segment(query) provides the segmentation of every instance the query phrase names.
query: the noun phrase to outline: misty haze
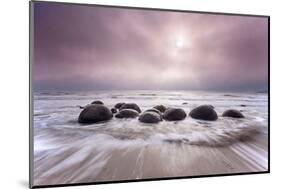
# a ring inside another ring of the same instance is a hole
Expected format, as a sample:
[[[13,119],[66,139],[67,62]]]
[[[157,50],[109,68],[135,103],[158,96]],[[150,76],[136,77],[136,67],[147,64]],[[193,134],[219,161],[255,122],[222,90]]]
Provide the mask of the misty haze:
[[[268,168],[268,17],[246,16],[163,11],[63,4],[55,3],[33,2],[34,20],[34,45],[32,61],[33,111],[33,138],[34,144],[33,169],[34,186],[143,179],[257,172],[266,172]]]

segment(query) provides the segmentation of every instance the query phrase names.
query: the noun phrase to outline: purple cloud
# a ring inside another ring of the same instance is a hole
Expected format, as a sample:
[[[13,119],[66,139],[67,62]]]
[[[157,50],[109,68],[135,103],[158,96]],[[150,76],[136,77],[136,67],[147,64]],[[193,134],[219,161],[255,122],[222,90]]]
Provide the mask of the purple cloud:
[[[35,2],[34,15],[34,59],[33,72],[35,89],[80,90],[121,89],[189,89],[212,90],[262,90],[267,89],[268,81],[268,19],[264,17],[251,17],[189,13],[131,9],[111,8]]]

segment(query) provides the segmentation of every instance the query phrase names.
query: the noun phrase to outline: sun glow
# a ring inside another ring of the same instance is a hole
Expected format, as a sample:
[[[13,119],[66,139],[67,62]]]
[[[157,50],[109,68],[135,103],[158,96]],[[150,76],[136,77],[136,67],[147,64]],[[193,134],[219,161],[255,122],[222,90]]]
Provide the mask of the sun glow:
[[[185,35],[182,35],[178,34],[177,36],[176,34],[173,40],[173,45],[176,49],[180,49],[191,48],[192,42],[191,42],[192,40]]]
[[[178,29],[180,30],[176,31],[175,31],[169,35],[168,39],[167,37],[168,42],[167,49],[169,56],[178,62],[181,61],[182,58],[187,56],[187,54],[189,54],[193,47],[193,42],[192,35],[191,35],[186,31]]]
[[[182,38],[178,38],[175,43],[175,46],[178,48],[182,48],[184,46],[184,42]]]

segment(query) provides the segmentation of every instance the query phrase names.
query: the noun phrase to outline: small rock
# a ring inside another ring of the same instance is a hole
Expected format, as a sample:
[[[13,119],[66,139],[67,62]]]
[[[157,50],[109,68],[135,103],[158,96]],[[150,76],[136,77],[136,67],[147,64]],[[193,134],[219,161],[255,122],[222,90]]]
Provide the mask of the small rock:
[[[213,121],[218,119],[217,113],[215,111],[213,106],[211,105],[201,105],[194,109],[189,113],[189,116],[195,119],[205,120],[209,121]]]
[[[160,115],[158,113],[150,111],[147,111],[143,113],[139,116],[139,121],[145,123],[157,123],[161,121],[162,119]]]
[[[170,108],[168,109],[164,112],[163,117],[165,120],[172,121],[176,121],[185,119],[186,115],[185,111],[183,109],[179,108]]]
[[[106,107],[103,105],[97,104],[93,104],[95,105],[89,105],[84,108],[81,112],[79,116],[78,121],[80,123],[96,123],[98,122],[110,120],[113,116],[111,111]]]
[[[244,116],[240,111],[232,109],[229,110],[227,110],[221,115],[224,117],[241,118],[244,118]]]
[[[163,113],[165,112],[167,108],[163,105],[158,105],[154,107],[152,107],[158,110]]]
[[[188,103],[187,102],[183,102],[182,105],[187,105]]]
[[[137,117],[139,113],[135,110],[131,109],[123,109],[119,111],[115,116],[117,118],[135,118]]]
[[[97,100],[98,101],[94,101],[90,104],[99,104],[101,105],[105,104],[101,101]]]
[[[114,114],[117,113],[117,109],[115,108],[111,108],[111,112]]]
[[[85,107],[78,105],[76,106],[80,108],[78,109],[84,109]]]
[[[246,107],[247,106],[243,104],[239,105],[242,107]]]
[[[127,109],[131,109],[135,110],[139,113],[141,113],[141,109],[140,108],[137,104],[133,103],[127,103],[123,104],[120,108],[120,110]]]

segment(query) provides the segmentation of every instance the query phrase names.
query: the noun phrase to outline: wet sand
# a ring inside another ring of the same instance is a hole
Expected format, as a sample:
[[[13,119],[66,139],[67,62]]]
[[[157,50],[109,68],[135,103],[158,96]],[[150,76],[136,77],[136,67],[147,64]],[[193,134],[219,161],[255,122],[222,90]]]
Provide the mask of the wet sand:
[[[234,143],[234,144],[222,147],[213,147],[193,145],[181,143],[156,143],[150,144],[136,141],[132,143],[131,141],[123,145],[111,143],[100,145],[97,143],[89,144],[91,140],[87,137],[84,142],[79,145],[74,145],[57,148],[53,148],[37,151],[34,158],[34,185],[43,185],[81,183],[105,181],[127,180],[138,179],[173,177],[220,174],[251,172],[267,171],[268,159],[268,152],[267,135],[261,133],[250,139]],[[66,142],[65,140],[58,137],[55,142]],[[67,140],[75,140],[75,135],[73,138]]]
[[[39,93],[35,95],[34,108],[34,156],[33,175],[34,185],[45,185],[127,180],[172,177],[208,175],[267,171],[268,167],[268,98],[267,94],[254,94],[235,93],[231,94],[191,91],[109,91],[104,92],[74,93],[69,94],[51,93]],[[107,107],[113,107],[117,102],[137,103],[143,111],[160,104],[170,107],[182,108],[187,114],[196,107],[203,104],[212,104],[219,116],[218,120],[212,122],[197,120],[187,116],[184,120],[176,122],[163,121],[152,126],[144,124],[135,119],[118,119],[114,118],[107,122],[89,125],[81,125],[76,121],[81,111],[76,105],[85,105],[93,101],[93,99],[103,101]],[[240,110],[246,118],[240,119],[232,119],[221,116],[225,110],[231,108]]]

